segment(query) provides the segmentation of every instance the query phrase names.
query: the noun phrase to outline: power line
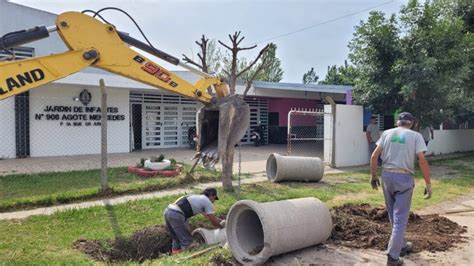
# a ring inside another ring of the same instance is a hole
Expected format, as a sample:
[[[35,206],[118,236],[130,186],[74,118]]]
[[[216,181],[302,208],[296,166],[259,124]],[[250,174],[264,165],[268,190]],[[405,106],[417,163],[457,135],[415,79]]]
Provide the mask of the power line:
[[[273,37],[268,38],[254,43],[254,44],[258,44],[272,40],[284,37],[303,31],[317,27],[344,18],[351,16],[371,10],[388,4],[393,2],[395,0],[391,0],[386,2],[385,2],[378,5],[367,8],[353,13],[348,14],[332,19],[322,22],[309,26],[293,31]]]

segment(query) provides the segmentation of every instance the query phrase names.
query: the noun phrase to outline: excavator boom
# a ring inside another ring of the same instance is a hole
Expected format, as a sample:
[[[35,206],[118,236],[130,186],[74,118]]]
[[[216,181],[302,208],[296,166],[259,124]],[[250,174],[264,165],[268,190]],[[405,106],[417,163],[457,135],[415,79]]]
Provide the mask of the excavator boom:
[[[99,68],[125,77],[199,101],[205,105],[200,117],[198,127],[198,150],[203,162],[215,163],[228,148],[236,144],[243,136],[248,126],[249,120],[249,106],[237,96],[229,94],[228,86],[219,77],[215,77],[183,64],[177,58],[139,41],[116,29],[114,25],[104,23],[94,18],[79,12],[66,12],[57,17],[55,27],[36,27],[30,30],[10,33],[0,39],[0,49],[5,49],[47,37],[49,32],[56,30],[70,51],[63,53],[28,59],[0,62],[0,100],[13,96],[72,74],[88,66]],[[190,83],[129,47],[134,46],[160,58],[170,63],[184,67],[202,76],[194,85]]]

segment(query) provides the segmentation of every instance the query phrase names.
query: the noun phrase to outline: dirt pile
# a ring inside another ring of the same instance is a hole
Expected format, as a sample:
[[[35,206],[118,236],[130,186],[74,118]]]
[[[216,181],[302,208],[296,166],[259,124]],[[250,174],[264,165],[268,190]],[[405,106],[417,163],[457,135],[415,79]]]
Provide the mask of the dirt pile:
[[[165,226],[161,225],[157,225],[136,232],[128,238],[122,237],[112,240],[108,240],[104,241],[79,239],[73,243],[73,247],[86,254],[95,260],[110,262],[121,262],[130,260],[142,262],[148,259],[157,259],[161,254],[165,254],[169,252],[171,248],[171,238],[168,233]]]
[[[120,237],[113,240],[93,240],[81,239],[77,240],[73,243],[73,247],[89,256],[93,259],[98,261],[113,262],[135,261],[142,262],[149,259],[155,259],[164,254],[168,254],[171,250],[171,238],[167,231],[166,226],[162,225],[157,225],[137,231],[129,237]],[[191,224],[192,231],[196,228],[201,228],[212,229],[212,225],[207,221],[193,221]],[[204,243],[204,239],[199,239],[197,236],[194,240],[199,244]],[[225,214],[219,217],[225,220]]]
[[[210,265],[227,266],[240,265],[233,257],[231,252],[227,250],[220,249],[219,251],[213,252],[213,253],[209,258],[209,263]]]
[[[385,250],[389,241],[391,230],[387,212],[383,206],[375,207],[368,204],[346,204],[332,209],[334,228],[329,242],[338,245],[356,248],[373,248],[381,250]],[[164,225],[157,225],[136,232],[129,237],[123,237],[112,240],[93,240],[79,239],[73,243],[73,247],[86,254],[95,260],[107,262],[122,262],[131,260],[141,262],[150,259],[157,259],[160,255],[169,253],[171,246],[171,239]],[[438,215],[419,215],[410,213],[406,239],[414,244],[413,252],[428,251],[432,252],[448,250],[458,243],[466,240],[462,235],[467,230],[458,224]],[[210,257],[210,263],[221,265],[231,265],[236,263],[230,252],[217,252]],[[212,229],[210,223],[206,221],[196,221],[191,224],[192,229],[198,227]],[[195,239],[196,243],[201,243],[204,239]]]
[[[347,204],[342,206],[334,208],[332,212],[334,227],[331,237],[331,242],[349,247],[360,248],[373,248],[381,250],[385,250],[389,241],[391,229],[387,213],[384,207],[374,207],[367,204],[354,205],[352,204]],[[445,251],[453,247],[456,243],[463,242],[464,238],[461,234],[467,230],[458,224],[438,215],[418,215],[410,212],[409,221],[406,236],[407,241],[411,241],[414,245],[413,252],[419,252],[424,250],[432,252],[441,251]]]

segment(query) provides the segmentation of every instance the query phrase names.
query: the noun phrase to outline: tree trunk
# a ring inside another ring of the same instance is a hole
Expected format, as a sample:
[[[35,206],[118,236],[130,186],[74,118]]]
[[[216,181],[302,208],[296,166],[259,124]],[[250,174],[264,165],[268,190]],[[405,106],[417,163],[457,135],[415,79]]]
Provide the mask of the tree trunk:
[[[222,167],[222,183],[225,191],[228,192],[232,192],[234,191],[232,183],[233,168],[234,148],[235,147],[231,147],[224,153],[221,159]]]

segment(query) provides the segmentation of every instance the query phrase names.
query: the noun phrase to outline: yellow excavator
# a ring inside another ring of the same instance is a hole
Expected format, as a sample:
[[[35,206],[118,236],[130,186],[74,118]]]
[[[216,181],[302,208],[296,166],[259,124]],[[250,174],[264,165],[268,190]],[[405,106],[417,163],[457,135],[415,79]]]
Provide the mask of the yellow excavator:
[[[191,98],[204,104],[199,114],[197,129],[197,156],[204,164],[215,164],[227,149],[236,145],[245,133],[249,124],[250,114],[249,106],[237,95],[229,95],[229,87],[221,78],[208,74],[184,64],[178,59],[170,55],[134,38],[123,32],[117,30],[115,26],[80,12],[67,12],[58,15],[55,24],[49,27],[41,26],[5,34],[0,40],[0,49],[6,50],[17,46],[48,37],[50,32],[57,31],[69,50],[62,53],[27,59],[6,61],[0,62],[0,100],[16,95],[75,73],[86,67],[95,67],[162,89],[176,93],[185,97]],[[132,49],[132,46],[168,62],[199,74],[202,78],[193,85]]]

